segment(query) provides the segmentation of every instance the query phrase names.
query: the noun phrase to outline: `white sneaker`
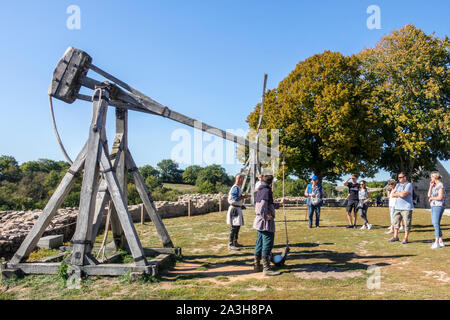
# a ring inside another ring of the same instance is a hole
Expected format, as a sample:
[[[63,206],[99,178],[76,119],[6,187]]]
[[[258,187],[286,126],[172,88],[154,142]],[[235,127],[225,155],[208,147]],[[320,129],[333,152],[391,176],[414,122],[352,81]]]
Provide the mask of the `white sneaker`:
[[[432,246],[431,245],[431,249],[436,249],[441,247],[439,243],[438,242],[434,242]]]
[[[363,230],[366,229],[366,225],[364,225],[359,229]]]
[[[372,224],[369,223],[367,226],[367,228],[369,231],[372,227]]]
[[[404,226],[400,226],[399,230],[402,231],[404,230]]]
[[[390,226],[386,229],[391,230],[392,230],[392,226]]]
[[[440,247],[445,247],[445,246],[444,242],[439,242]]]

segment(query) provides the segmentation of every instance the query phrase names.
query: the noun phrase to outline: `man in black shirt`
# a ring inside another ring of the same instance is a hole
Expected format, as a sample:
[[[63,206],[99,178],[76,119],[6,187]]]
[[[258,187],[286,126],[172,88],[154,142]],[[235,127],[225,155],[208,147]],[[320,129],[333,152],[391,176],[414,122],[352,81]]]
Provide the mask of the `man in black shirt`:
[[[357,214],[357,210],[359,199],[359,183],[357,182],[358,176],[356,175],[352,175],[351,177],[347,179],[344,183],[344,185],[348,187],[349,191],[348,203],[346,208],[349,225],[345,228],[356,228]],[[351,214],[353,208],[354,214],[354,223],[352,223],[352,219]],[[348,182],[351,178],[352,182]]]

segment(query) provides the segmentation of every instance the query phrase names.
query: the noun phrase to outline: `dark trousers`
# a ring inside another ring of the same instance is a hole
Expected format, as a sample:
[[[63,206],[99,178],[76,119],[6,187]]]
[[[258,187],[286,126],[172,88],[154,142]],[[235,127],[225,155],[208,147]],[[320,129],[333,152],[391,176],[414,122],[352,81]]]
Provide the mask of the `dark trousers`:
[[[237,242],[239,230],[240,230],[240,226],[231,226],[230,229],[229,244],[232,245],[236,243],[234,242]]]
[[[272,250],[274,243],[274,232],[264,231],[258,231],[257,235],[257,239],[254,254],[256,256],[263,256],[261,257],[269,256]]]
[[[312,227],[313,217],[315,211],[316,221],[316,226],[319,226],[320,214],[320,206],[309,205],[308,207],[308,211],[309,227]]]

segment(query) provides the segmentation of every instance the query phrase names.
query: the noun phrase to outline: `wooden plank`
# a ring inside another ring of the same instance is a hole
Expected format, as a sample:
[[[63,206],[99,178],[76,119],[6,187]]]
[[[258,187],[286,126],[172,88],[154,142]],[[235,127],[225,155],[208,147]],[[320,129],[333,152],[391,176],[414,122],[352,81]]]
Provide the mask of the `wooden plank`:
[[[128,113],[127,110],[115,108],[116,135],[111,154],[111,158],[114,159],[114,165],[116,168],[116,175],[123,198],[127,207],[127,182],[126,165],[125,161],[126,153],[122,151],[127,150]],[[111,213],[111,228],[116,249],[123,249],[126,243],[126,238],[117,213],[115,207],[113,207]]]
[[[200,130],[230,141],[247,146],[251,149],[255,149],[268,155],[272,155],[276,157],[280,157],[280,153],[278,150],[270,148],[262,144],[257,144],[242,137],[209,125],[198,120],[194,119],[172,110],[134,89],[131,94],[119,88],[117,96],[118,99],[125,101],[135,106],[134,110],[158,115]],[[100,82],[88,77],[83,77],[80,82],[85,86],[92,89]],[[133,88],[125,84],[129,91]],[[127,106],[123,104],[122,108],[127,108]]]
[[[131,272],[135,272],[146,273],[153,276],[157,275],[157,266],[153,265],[140,266],[131,264],[102,264],[94,266],[85,266],[81,267],[82,271],[87,275],[115,276],[119,276],[124,275],[131,271]]]
[[[181,248],[177,247],[173,248],[158,248],[144,247],[144,253],[146,256],[150,256],[162,254],[168,254],[181,255]]]
[[[100,138],[105,125],[109,94],[107,90],[102,89],[96,92],[97,101],[93,101],[93,113],[88,140],[87,153],[81,191],[79,211],[77,219],[76,229],[73,238],[73,247],[71,263],[75,266],[79,266],[84,265],[86,246],[91,239],[93,219],[95,208],[96,193],[99,185],[99,167],[98,160],[101,147]]]
[[[97,235],[100,228],[105,210],[105,206],[110,199],[110,196],[107,187],[106,180],[102,177],[99,188],[99,192],[97,193],[96,206],[94,216],[91,238],[92,245],[94,244]],[[123,147],[122,134],[117,134],[113,143],[112,152],[110,157],[113,162],[113,167],[117,173],[117,168],[122,152]],[[119,236],[119,238],[125,240],[121,226],[116,214],[114,211],[114,216],[117,221],[118,225],[113,226],[116,228],[116,233],[122,234],[123,236]],[[92,252],[92,246],[90,246],[88,252]],[[105,135],[105,131],[101,134]],[[104,135],[103,139],[106,139]],[[121,246],[117,247],[121,249]],[[113,233],[114,235],[114,228]]]
[[[153,264],[144,266],[139,266],[132,264],[100,264],[98,265],[88,265],[79,267],[84,274],[88,275],[114,276],[118,276],[126,274],[131,271],[132,272],[140,272],[149,274],[155,276],[157,273],[157,265]],[[12,269],[17,269],[21,271],[25,274],[57,274],[60,263],[21,263],[15,264],[7,263],[7,268],[5,271]]]
[[[87,145],[85,145],[68,171],[49,200],[43,211],[34,225],[11,260],[11,263],[18,263],[27,257],[33,251],[42,235],[50,223],[56,212],[70,191],[76,180],[75,175],[81,171],[84,165],[87,149]]]
[[[140,242],[131,217],[121,191],[119,185],[116,175],[111,169],[112,165],[111,165],[108,152],[104,146],[100,147],[101,156],[100,165],[105,177],[110,195],[115,207],[129,247],[132,255],[137,265],[147,265],[147,261],[144,254],[142,246]]]
[[[127,166],[133,179],[140,197],[142,200],[148,214],[155,227],[164,247],[174,247],[169,235],[157,211],[147,187],[144,181],[137,168],[136,164],[133,159],[129,150],[127,150],[127,157],[126,155]]]
[[[156,267],[156,272],[159,273],[161,269],[166,268],[173,264],[174,261],[171,254],[161,254],[149,261],[149,265],[155,265]]]
[[[35,263],[41,263],[54,262],[60,259],[66,255],[66,253],[65,252],[61,252],[56,254],[39,260],[35,261]]]
[[[61,263],[57,262],[48,262],[46,263],[19,263],[15,264],[11,263],[7,263],[7,268],[10,269],[17,269],[21,270],[24,274],[56,274],[58,273],[58,269]]]

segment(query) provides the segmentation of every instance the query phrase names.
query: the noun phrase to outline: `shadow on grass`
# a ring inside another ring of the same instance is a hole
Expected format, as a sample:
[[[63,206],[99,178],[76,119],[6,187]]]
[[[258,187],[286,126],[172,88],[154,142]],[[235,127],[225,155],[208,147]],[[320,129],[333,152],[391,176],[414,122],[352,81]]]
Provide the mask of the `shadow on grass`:
[[[289,270],[282,273],[288,273],[300,271],[305,271],[309,272],[316,271],[323,271],[326,265],[325,269],[333,271],[366,270],[371,264],[356,262],[349,262],[353,259],[362,259],[366,260],[375,259],[395,259],[416,256],[414,255],[388,255],[384,256],[378,255],[364,256],[360,256],[352,252],[338,252],[327,250],[312,250],[314,251],[300,252],[292,252],[288,255],[288,259],[298,259],[302,260],[309,259],[326,259],[331,261],[329,262],[317,262],[309,264],[291,264],[287,263],[283,268]],[[375,264],[379,266],[387,266],[391,264],[383,262]]]

